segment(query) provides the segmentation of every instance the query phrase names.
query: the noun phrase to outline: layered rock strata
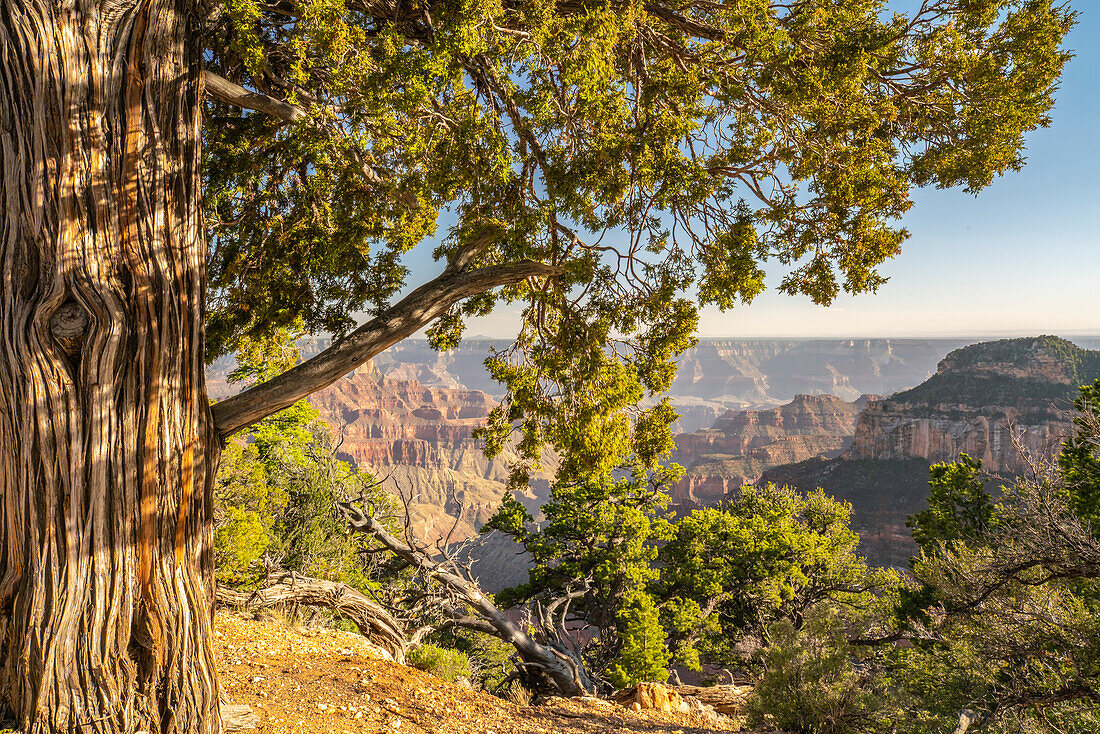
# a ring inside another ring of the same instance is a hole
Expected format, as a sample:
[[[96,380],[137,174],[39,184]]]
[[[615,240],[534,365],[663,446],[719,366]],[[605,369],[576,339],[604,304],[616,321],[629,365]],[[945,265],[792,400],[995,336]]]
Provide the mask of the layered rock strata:
[[[711,505],[744,484],[753,483],[769,468],[818,456],[835,457],[843,451],[852,436],[860,408],[867,400],[866,396],[854,402],[848,402],[832,395],[799,395],[789,404],[773,409],[729,411],[719,418],[710,429],[677,435],[677,448],[672,459],[687,469],[686,475],[672,491],[673,500],[682,507]]]
[[[854,460],[905,460],[918,458],[931,462],[955,459],[961,451],[981,460],[987,470],[1011,475],[1026,470],[1028,457],[1051,460],[1073,428],[1069,411],[1079,386],[1100,376],[1100,352],[1086,351],[1055,337],[1035,337],[977,344],[951,352],[939,365],[936,374],[915,388],[869,404],[860,416],[853,440],[843,458]]]
[[[364,367],[312,396],[310,401],[339,435],[341,455],[385,480],[389,490],[409,496],[413,531],[420,540],[430,542],[449,536],[455,542],[475,535],[482,524],[496,511],[507,488],[508,464],[515,457],[507,452],[489,461],[483,454],[481,444],[473,438],[473,430],[482,424],[496,401],[480,390],[428,387],[414,380],[397,380],[381,376],[373,366]],[[549,474],[545,472],[533,476],[530,493],[519,498],[535,510],[549,487]]]

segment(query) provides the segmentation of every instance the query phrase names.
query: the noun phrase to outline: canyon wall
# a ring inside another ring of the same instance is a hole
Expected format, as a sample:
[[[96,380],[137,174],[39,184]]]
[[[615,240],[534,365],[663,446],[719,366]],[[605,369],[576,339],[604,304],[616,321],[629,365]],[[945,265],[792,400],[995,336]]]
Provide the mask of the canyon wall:
[[[1066,340],[1047,336],[978,343],[952,352],[940,362],[936,373],[916,387],[885,399],[870,401],[859,416],[850,446],[836,459],[819,457],[766,471],[760,480],[793,485],[806,492],[817,487],[853,505],[853,527],[861,536],[862,551],[876,564],[903,566],[916,549],[905,523],[908,516],[926,508],[928,470],[931,463],[955,460],[961,451],[981,460],[993,487],[1027,470],[1029,461],[1017,450],[1021,446],[1032,459],[1052,461],[1073,427],[1070,411],[1079,386],[1100,378],[1100,352],[1081,349]]]
[[[1078,385],[1100,375],[1098,355],[1051,337],[983,343],[945,354],[960,342],[948,340],[703,340],[681,358],[681,370],[669,394],[683,415],[673,458],[689,471],[671,493],[680,509],[713,504],[743,484],[771,478],[808,489],[819,486],[854,503],[855,524],[878,559],[893,563],[907,551],[904,518],[922,506],[929,462],[950,459],[962,450],[982,460],[989,470],[1013,472],[1016,468],[1008,426],[1013,423],[1035,454],[1050,454],[1071,427],[1064,413]],[[505,492],[510,454],[488,461],[471,435],[498,399],[501,387],[487,377],[482,362],[489,350],[506,347],[506,341],[474,339],[443,355],[419,341],[405,341],[310,399],[341,435],[343,455],[411,496],[415,534],[431,542],[454,527],[454,540],[471,536],[495,510]],[[487,589],[522,580],[523,561],[511,544],[495,544],[483,554]],[[548,492],[554,464],[550,459],[521,500],[535,515]],[[221,360],[210,369],[211,393],[218,398],[234,391],[224,380],[233,360]],[[303,358],[328,345],[322,339],[303,343]],[[869,403],[863,393],[887,394],[912,385],[916,387]]]
[[[508,464],[515,456],[508,451],[489,461],[472,435],[497,402],[483,391],[460,388],[430,387],[413,380],[384,378],[373,365],[367,365],[309,398],[340,438],[340,455],[380,478],[385,477],[388,489],[408,495],[415,536],[429,543],[450,533],[456,542],[476,534],[481,525],[496,511],[507,488]],[[553,462],[547,461],[543,470],[532,478],[531,489],[519,498],[536,511],[548,491]]]
[[[1100,376],[1100,355],[1054,337],[1037,337],[976,344],[950,353],[939,365],[936,374],[913,389],[870,403],[860,416],[852,443],[844,457],[853,460],[904,460],[918,458],[931,462],[955,459],[962,451],[981,461],[987,470],[1011,475],[1026,470],[1026,457],[1018,450],[1021,446],[1029,456],[1050,461],[1073,428],[1069,412],[1079,386]]]
[[[932,374],[938,361],[951,350],[968,342],[960,339],[842,339],[815,340],[799,339],[702,339],[680,357],[678,374],[668,394],[681,416],[677,431],[690,432],[708,427],[727,410],[788,404],[797,394],[834,395],[851,402],[863,394],[888,394],[917,384]],[[429,387],[479,390],[499,399],[503,388],[489,377],[482,363],[491,350],[503,350],[511,344],[503,339],[464,339],[457,348],[441,354],[421,340],[405,340],[375,357],[373,363],[382,375],[395,380],[415,381]],[[302,357],[307,358],[329,344],[325,339],[308,339],[301,342]]]
[[[758,480],[763,472],[778,465],[793,463],[817,456],[835,457],[841,453],[851,439],[860,409],[868,400],[867,395],[852,403],[831,395],[797,395],[790,403],[776,408],[727,411],[708,429],[678,435],[672,460],[687,468],[686,475],[671,492],[673,501],[683,509],[714,504],[728,493]]]

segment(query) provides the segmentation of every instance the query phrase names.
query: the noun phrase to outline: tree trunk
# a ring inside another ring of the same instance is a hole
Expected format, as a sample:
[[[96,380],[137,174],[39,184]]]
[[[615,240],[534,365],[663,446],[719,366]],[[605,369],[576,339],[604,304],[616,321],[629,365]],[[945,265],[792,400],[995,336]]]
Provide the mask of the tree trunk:
[[[202,330],[204,248],[200,182],[201,59],[193,3],[184,0],[6,0],[0,4],[0,516],[0,702],[27,732],[139,732],[204,734],[220,728],[212,644],[211,486],[217,455],[203,377]]]

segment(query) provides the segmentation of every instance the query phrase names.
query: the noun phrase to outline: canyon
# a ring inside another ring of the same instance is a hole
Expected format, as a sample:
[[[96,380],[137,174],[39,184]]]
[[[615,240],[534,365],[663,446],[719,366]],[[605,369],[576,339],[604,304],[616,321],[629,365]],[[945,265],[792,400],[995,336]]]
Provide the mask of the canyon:
[[[869,404],[860,416],[852,443],[843,458],[854,460],[885,460],[921,458],[931,462],[953,459],[962,451],[981,461],[988,471],[1010,475],[1028,470],[1028,459],[1051,460],[1073,428],[1069,413],[1079,386],[1100,377],[1100,352],[1083,349],[1056,337],[1045,336],[981,343],[951,352],[938,366],[936,374],[914,388]]]
[[[1073,426],[1066,414],[1078,385],[1100,376],[1100,355],[1051,336],[980,343],[958,349],[967,340],[702,340],[684,355],[669,396],[681,414],[673,460],[687,468],[685,478],[670,490],[677,511],[712,505],[748,482],[777,481],[808,490],[818,486],[853,504],[853,524],[864,539],[864,551],[877,563],[900,566],[911,550],[904,517],[923,508],[929,464],[968,452],[994,473],[1010,474],[1023,468],[1011,435],[1037,456],[1049,458]],[[495,510],[508,487],[510,452],[488,461],[473,435],[501,395],[501,388],[486,375],[482,362],[490,349],[504,349],[505,341],[473,339],[446,353],[435,352],[424,342],[408,340],[377,356],[372,362],[309,398],[340,436],[340,455],[385,480],[393,492],[407,496],[414,535],[426,542],[471,538]],[[476,554],[487,590],[522,581],[525,564],[509,540],[491,539]],[[555,462],[547,454],[543,467],[519,498],[535,516],[548,494]],[[211,394],[226,395],[234,388],[223,380],[232,363],[224,360],[211,367]],[[303,358],[325,347],[324,339],[302,344]]]
[[[495,512],[507,487],[509,465],[516,457],[508,451],[488,460],[473,435],[497,402],[481,390],[427,386],[414,379],[402,379],[385,376],[370,363],[309,398],[338,437],[340,457],[386,481],[386,487],[407,500],[413,535],[425,542],[450,539],[457,541],[476,535],[482,524]],[[547,494],[554,469],[552,457],[547,457],[542,470],[533,476],[521,499],[535,512]]]
[[[851,403],[833,395],[796,395],[790,403],[775,408],[726,411],[710,428],[676,435],[676,449],[670,459],[686,468],[685,477],[669,492],[680,511],[714,504],[726,495],[758,480],[764,471],[777,466],[799,462],[817,456],[832,458],[840,455],[851,441],[861,409],[872,396],[863,396]]]
[[[863,552],[877,564],[903,566],[916,550],[905,524],[907,517],[926,507],[928,469],[932,463],[955,460],[961,452],[981,461],[992,489],[1030,471],[1033,465],[1054,462],[1063,440],[1073,432],[1072,402],[1080,386],[1100,378],[1100,352],[1084,349],[1057,337],[1045,336],[977,343],[951,352],[941,361],[935,374],[914,388],[868,403],[859,415],[850,445],[834,459],[822,456],[766,470],[759,481],[793,485],[806,492],[817,487],[853,505],[853,528],[861,534]]]

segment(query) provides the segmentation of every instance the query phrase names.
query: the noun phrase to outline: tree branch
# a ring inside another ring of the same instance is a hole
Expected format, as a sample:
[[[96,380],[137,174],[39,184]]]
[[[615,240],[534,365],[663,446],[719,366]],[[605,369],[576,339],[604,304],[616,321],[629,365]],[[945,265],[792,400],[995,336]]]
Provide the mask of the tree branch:
[[[516,284],[528,278],[550,276],[558,271],[552,266],[530,261],[470,270],[448,268],[438,277],[421,286],[379,316],[367,322],[311,359],[266,382],[254,386],[211,407],[214,424],[219,436],[225,438],[333,383],[388,347],[412,335],[441,315],[457,302],[492,288]]]
[[[419,548],[395,538],[374,518],[367,515],[350,503],[338,502],[337,506],[353,530],[371,535],[392,552],[410,562],[427,575],[449,589],[488,624],[475,626],[451,615],[452,622],[492,634],[514,646],[524,664],[541,671],[560,693],[567,696],[577,696],[592,692],[595,688],[580,660],[548,645],[540,643],[502,612],[475,582],[450,570],[447,563],[434,560]]]
[[[268,114],[287,123],[293,123],[305,117],[306,111],[299,106],[283,101],[262,93],[251,91],[228,80],[209,70],[204,70],[203,75],[206,91],[212,98],[227,104]]]

